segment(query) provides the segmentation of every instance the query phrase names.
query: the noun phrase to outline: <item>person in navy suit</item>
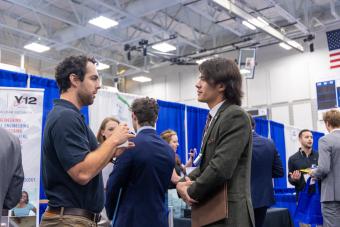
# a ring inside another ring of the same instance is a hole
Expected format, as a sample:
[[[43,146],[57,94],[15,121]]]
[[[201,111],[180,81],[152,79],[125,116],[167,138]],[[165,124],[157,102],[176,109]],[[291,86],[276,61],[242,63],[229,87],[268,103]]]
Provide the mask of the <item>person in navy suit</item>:
[[[154,127],[158,114],[158,105],[156,100],[147,97],[136,99],[131,106],[133,126],[138,135],[132,140],[136,146],[128,150],[120,156],[117,159],[112,172],[109,177],[107,184],[106,201],[106,211],[109,219],[112,220],[113,226],[124,227],[168,227],[167,211],[165,204],[165,194],[167,191],[175,164],[175,158],[174,153],[170,146],[157,134]]]
[[[251,188],[252,202],[254,210],[255,220],[255,227],[262,227],[266,216],[267,208],[274,204],[274,195],[272,178],[276,178],[283,177],[284,175],[282,163],[280,156],[274,144],[270,139],[263,137],[259,135],[254,131],[255,127],[255,123],[254,119],[250,116],[253,130],[252,162],[251,165]]]

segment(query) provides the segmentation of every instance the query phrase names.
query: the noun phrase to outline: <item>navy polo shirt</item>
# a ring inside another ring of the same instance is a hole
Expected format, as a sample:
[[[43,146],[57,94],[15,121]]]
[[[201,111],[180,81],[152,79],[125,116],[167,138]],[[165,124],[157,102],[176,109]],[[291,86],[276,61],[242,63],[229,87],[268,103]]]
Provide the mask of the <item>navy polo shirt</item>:
[[[42,174],[45,193],[49,201],[48,205],[52,207],[62,207],[79,208],[88,210],[97,213],[101,212],[104,206],[104,193],[103,182],[101,173],[96,176],[86,185],[81,185],[77,183],[68,175],[67,171],[80,162],[83,161],[88,153],[97,149],[98,145],[96,138],[91,129],[87,126],[81,113],[72,103],[62,99],[54,100],[54,107],[48,115],[44,131],[42,166]]]

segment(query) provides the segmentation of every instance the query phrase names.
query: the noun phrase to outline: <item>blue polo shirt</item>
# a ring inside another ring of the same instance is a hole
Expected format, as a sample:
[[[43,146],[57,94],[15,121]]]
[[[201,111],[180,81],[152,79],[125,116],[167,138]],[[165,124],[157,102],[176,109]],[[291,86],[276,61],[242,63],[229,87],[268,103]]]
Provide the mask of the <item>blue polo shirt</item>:
[[[49,201],[48,205],[54,207],[60,207],[79,208],[88,210],[97,213],[101,212],[104,206],[104,190],[102,177],[101,173],[96,176],[86,185],[81,185],[77,183],[68,175],[67,171],[80,162],[83,161],[88,153],[97,149],[98,145],[96,138],[92,131],[85,123],[84,117],[78,109],[71,103],[62,99],[54,100],[54,107],[48,115],[44,131],[43,146],[42,169],[42,174],[45,193]]]

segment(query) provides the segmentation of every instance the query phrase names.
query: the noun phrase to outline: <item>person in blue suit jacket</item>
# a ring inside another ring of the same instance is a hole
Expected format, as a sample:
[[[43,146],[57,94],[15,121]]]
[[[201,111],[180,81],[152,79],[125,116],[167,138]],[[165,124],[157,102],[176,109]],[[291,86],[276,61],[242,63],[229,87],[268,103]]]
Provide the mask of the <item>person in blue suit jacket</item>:
[[[158,114],[158,105],[156,100],[147,97],[136,99],[131,106],[133,126],[137,133],[136,137],[132,141],[136,144],[134,148],[128,150],[117,158],[114,168],[108,179],[106,197],[106,211],[109,219],[112,220],[113,226],[124,227],[168,227],[167,211],[165,204],[165,194],[168,188],[173,170],[175,165],[175,158],[174,153],[168,144],[156,134],[155,125]]]
[[[259,135],[254,131],[255,127],[255,121],[251,116],[251,120],[253,131],[252,161],[251,166],[251,188],[252,202],[254,210],[255,220],[255,227],[262,227],[264,220],[265,220],[267,208],[274,204],[274,195],[272,178],[276,178],[283,177],[284,175],[282,163],[280,156],[274,144],[270,139],[263,137]]]

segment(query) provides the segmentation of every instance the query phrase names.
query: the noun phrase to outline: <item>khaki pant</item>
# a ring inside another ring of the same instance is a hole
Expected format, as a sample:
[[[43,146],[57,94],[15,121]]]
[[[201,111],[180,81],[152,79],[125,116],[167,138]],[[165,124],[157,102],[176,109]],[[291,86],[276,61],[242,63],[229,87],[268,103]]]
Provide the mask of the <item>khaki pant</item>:
[[[71,215],[66,215],[54,214],[49,212],[45,212],[42,218],[40,225],[42,227],[96,227],[97,225],[96,223],[84,217]]]
[[[308,224],[299,223],[299,227],[312,227],[310,226],[312,225]],[[322,227],[322,225],[315,225],[318,227]]]
[[[312,225],[308,224],[299,223],[299,227],[312,227],[310,226]]]

